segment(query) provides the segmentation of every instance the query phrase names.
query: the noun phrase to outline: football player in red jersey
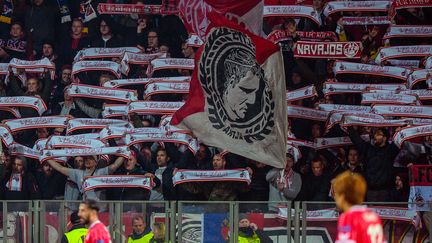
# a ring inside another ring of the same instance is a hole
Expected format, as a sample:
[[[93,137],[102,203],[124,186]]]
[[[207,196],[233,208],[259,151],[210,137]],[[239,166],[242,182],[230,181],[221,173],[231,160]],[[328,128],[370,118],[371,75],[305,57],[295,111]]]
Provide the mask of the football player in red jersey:
[[[378,215],[370,210],[365,206],[361,206],[364,200],[366,192],[366,180],[359,174],[346,171],[335,178],[333,182],[334,198],[338,208],[343,211],[338,220],[338,234],[336,243],[384,243],[385,239],[383,233],[383,229],[381,221]]]
[[[84,242],[85,243],[111,243],[111,238],[109,233],[106,227],[103,223],[99,221],[98,216],[99,207],[96,201],[92,199],[88,199],[80,204],[79,208],[79,212],[78,214],[82,221],[88,228],[89,230]]]

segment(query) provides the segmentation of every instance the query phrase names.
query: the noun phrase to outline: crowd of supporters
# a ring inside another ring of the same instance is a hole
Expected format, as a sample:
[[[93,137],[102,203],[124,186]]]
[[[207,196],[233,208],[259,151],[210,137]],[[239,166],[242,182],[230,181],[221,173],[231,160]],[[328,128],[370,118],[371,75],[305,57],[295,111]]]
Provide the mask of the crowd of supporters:
[[[16,149],[3,138],[3,151],[0,159],[1,199],[10,200],[51,199],[79,200],[85,197],[106,200],[200,200],[280,201],[291,200],[316,201],[331,201],[331,180],[340,173],[347,170],[363,174],[368,184],[367,201],[407,202],[409,196],[408,167],[414,164],[431,164],[432,136],[420,136],[398,147],[392,140],[393,134],[413,124],[343,126],[340,119],[329,127],[330,119],[337,112],[354,112],[356,106],[365,105],[362,94],[374,91],[378,94],[381,90],[373,85],[393,84],[400,88],[386,90],[397,94],[402,90],[424,90],[424,96],[415,96],[414,106],[427,107],[432,96],[427,89],[427,78],[410,86],[408,78],[412,72],[424,69],[426,59],[432,55],[431,48],[419,55],[375,63],[382,47],[418,45],[426,46],[432,44],[431,36],[405,36],[383,39],[390,26],[395,24],[423,26],[431,24],[431,6],[401,9],[389,22],[373,22],[377,17],[387,16],[387,12],[345,10],[331,14],[324,10],[328,3],[321,0],[300,2],[298,6],[310,6],[318,17],[319,23],[307,17],[291,16],[272,16],[264,18],[263,31],[266,35],[279,31],[284,33],[285,39],[276,40],[283,50],[287,91],[312,90],[312,95],[288,101],[289,142],[284,173],[259,161],[253,161],[200,143],[195,151],[185,144],[168,142],[143,142],[130,146],[131,154],[129,158],[114,155],[69,157],[65,163],[50,159],[42,161]],[[20,1],[14,7],[10,23],[0,23],[0,63],[11,63],[0,75],[0,97],[22,96],[41,98],[47,107],[41,116],[67,116],[68,121],[79,118],[105,118],[106,107],[126,103],[70,94],[70,86],[75,83],[104,87],[114,87],[108,85],[112,80],[149,78],[188,77],[192,75],[192,68],[178,67],[150,69],[151,63],[129,65],[130,70],[121,73],[93,68],[76,69],[80,51],[92,48],[106,48],[131,47],[139,53],[160,55],[159,58],[194,58],[198,47],[191,39],[179,17],[175,15],[100,15],[90,20],[82,19],[77,1],[70,1],[71,21],[64,21],[57,2],[46,0]],[[368,65],[399,66],[408,73],[397,77],[370,72],[336,72],[334,59],[304,58],[294,55],[296,43],[304,38],[304,32],[333,32],[335,38],[312,41],[361,41],[361,58],[350,61]],[[13,137],[13,142],[39,152],[38,141],[46,140],[51,136],[65,136],[100,132],[100,128],[91,127],[70,131],[65,126],[29,127],[18,129],[7,127],[9,119],[39,117],[34,108],[20,106],[15,109],[0,109],[0,119]],[[180,170],[221,170],[245,168],[251,176],[251,183],[216,181],[204,183],[185,183],[173,186],[173,176]],[[86,176],[141,175],[153,179],[154,187],[150,190],[143,188],[108,188],[83,191],[81,186]],[[171,102],[183,102],[188,98],[186,93],[148,93],[144,84],[127,83],[123,88],[129,88],[140,101]],[[165,113],[130,112],[113,118],[126,120],[135,128],[162,127],[161,121],[167,118]],[[14,60],[40,60],[45,58],[54,64],[54,69],[13,66]],[[334,90],[328,86],[335,83],[371,85],[361,90]],[[317,141],[348,136],[348,142],[331,146],[317,146]],[[292,111],[293,107],[302,107],[326,112],[325,118]],[[121,63],[123,56],[99,56],[95,54],[93,61]],[[105,146],[122,146],[126,141],[116,137],[103,140]],[[385,115],[385,120],[413,118],[430,118],[430,113],[425,116]],[[265,5],[293,5],[284,1],[268,0]],[[358,17],[361,24],[349,25],[344,19]],[[140,2],[123,0],[116,3],[150,4],[149,1]],[[270,210],[276,210],[277,204],[269,204]],[[423,119],[422,124],[432,124],[431,120]],[[342,108],[335,105],[353,105]],[[100,1],[94,1],[95,9]]]

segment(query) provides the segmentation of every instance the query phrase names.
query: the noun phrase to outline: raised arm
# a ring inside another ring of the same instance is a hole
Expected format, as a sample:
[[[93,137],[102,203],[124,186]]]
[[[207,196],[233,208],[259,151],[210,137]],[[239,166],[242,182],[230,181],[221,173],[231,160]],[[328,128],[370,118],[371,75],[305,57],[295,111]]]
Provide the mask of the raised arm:
[[[80,99],[75,99],[75,102],[82,111],[87,115],[92,118],[98,118],[101,113],[101,110],[96,108],[94,108],[88,105],[83,101]]]
[[[53,160],[49,160],[47,161],[50,165],[50,166],[60,173],[68,177],[69,177],[69,173],[71,169],[68,168],[60,165],[60,164]]]
[[[124,162],[126,159],[123,157],[119,156],[114,162],[114,163],[108,166],[108,173],[111,174],[115,172]]]

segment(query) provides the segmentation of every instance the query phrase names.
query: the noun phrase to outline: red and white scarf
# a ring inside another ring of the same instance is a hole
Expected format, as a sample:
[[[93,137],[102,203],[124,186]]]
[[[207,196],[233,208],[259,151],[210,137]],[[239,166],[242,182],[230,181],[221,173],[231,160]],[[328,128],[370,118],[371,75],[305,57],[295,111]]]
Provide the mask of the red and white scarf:
[[[371,111],[371,108],[367,106],[354,105],[334,104],[319,104],[318,107],[321,110],[331,112],[336,112],[334,111],[343,112],[343,111],[350,112],[360,112],[367,113]]]
[[[8,191],[22,191],[23,183],[23,181],[22,174],[18,173],[12,173],[9,179],[6,184]]]
[[[105,141],[109,140],[107,139],[118,138],[123,138],[127,132],[131,130],[131,128],[122,127],[114,126],[108,126],[104,128],[99,132],[99,134],[100,140]]]
[[[295,101],[309,98],[313,97],[317,97],[318,95],[317,93],[314,85],[310,85],[305,87],[291,91],[287,92],[286,95],[287,102],[291,102]]]
[[[170,124],[172,117],[173,116],[168,115],[163,117],[162,116],[159,126],[159,128],[163,130],[168,133],[174,132],[179,133],[187,133],[190,131],[183,129],[181,129],[177,127]]]
[[[326,95],[342,94],[347,93],[361,93],[370,88],[384,90],[405,90],[407,85],[403,84],[371,84],[351,83],[347,83],[329,82],[325,82],[323,86],[323,93]]]
[[[0,105],[0,110],[11,113],[11,114],[15,116],[15,118],[21,118],[21,115],[18,109],[13,107],[9,107],[3,106]]]
[[[416,126],[425,125],[432,125],[432,119],[420,118],[405,118],[407,119],[403,119],[407,121],[407,125],[408,124]]]
[[[85,178],[82,184],[81,191],[87,191],[96,189],[101,188],[141,188],[149,190],[152,190],[155,184],[151,178],[140,175],[107,175],[103,176],[90,176]]]
[[[384,117],[380,115],[371,113],[368,113],[360,111],[336,111],[331,113],[327,121],[326,126],[326,132],[328,132],[331,128],[337,124],[341,124],[344,118],[344,117],[349,115],[354,116],[359,116],[368,119],[384,119]],[[370,107],[367,108],[371,109]]]
[[[186,45],[189,47],[195,47],[197,48],[203,45],[204,43],[199,36],[195,34],[192,34],[188,36],[190,37],[186,40]]]
[[[357,17],[348,17],[344,16],[341,21],[343,25],[348,25],[346,26],[355,25],[359,25],[363,26],[372,25],[388,25],[391,23],[388,16],[377,16]]]
[[[112,100],[114,101],[127,102],[139,100],[135,91],[126,89],[110,88],[81,84],[73,84],[68,87],[67,93],[72,97],[81,97],[97,99]]]
[[[419,103],[416,96],[407,94],[394,94],[390,93],[372,92],[364,92],[366,93],[362,93],[362,99],[361,104],[389,104],[410,105],[415,105]]]
[[[155,53],[151,54],[137,53],[126,52],[123,56],[121,61],[121,65],[120,69],[123,74],[128,75],[130,70],[130,65],[147,65],[153,60],[159,58],[165,58],[167,57],[166,53]]]
[[[432,56],[431,56],[427,58],[424,64],[425,65],[425,69],[432,69]]]
[[[295,57],[307,58],[311,58],[330,59],[359,59],[361,56],[361,43],[352,41],[346,42],[321,42],[301,41],[297,41],[295,45],[294,54]]]
[[[43,150],[43,152],[39,159],[41,163],[46,160],[58,157],[69,157],[84,156],[107,155],[112,155],[121,156],[127,158],[131,158],[131,152],[127,146],[118,146],[117,147],[113,147],[91,148],[81,148],[79,149],[75,148],[71,148],[47,150]]]
[[[194,59],[184,58],[163,58],[159,59],[153,59],[148,67],[147,72],[148,76],[152,76],[153,72],[159,70],[181,69],[186,70],[193,70],[194,68]]]
[[[117,63],[112,61],[79,61],[73,64],[72,72],[73,77],[77,75],[78,73],[90,71],[103,71],[110,72],[116,76],[117,78],[121,78],[120,64]]]
[[[395,0],[397,1],[393,1],[392,8],[396,9],[394,10],[409,8],[415,8],[430,7],[432,3],[431,0]]]
[[[38,139],[35,143],[33,147],[34,150],[41,151],[44,149],[46,149],[47,141],[48,143],[48,138],[41,138],[43,139]]]
[[[287,142],[288,144],[292,144],[294,146],[301,146],[311,148],[315,148],[315,146],[313,142],[311,141],[299,139],[293,138],[288,138]]]
[[[8,75],[9,73],[9,63],[0,63],[0,75]]]
[[[105,144],[101,141],[97,139],[90,139],[73,136],[51,136],[46,142],[46,146],[48,149],[67,148],[96,148],[105,147]]]
[[[350,137],[338,137],[326,138],[322,137],[324,138],[316,138],[314,141],[314,146],[316,150],[323,149],[325,149],[333,147],[343,147],[348,145],[352,145],[352,141],[351,141]],[[361,138],[366,141],[368,140],[369,136],[367,135],[361,135]]]
[[[426,118],[430,118],[432,113],[432,107],[430,106],[415,106],[393,105],[376,105],[374,106],[373,107],[373,112],[384,116],[392,116],[411,117]]]
[[[66,133],[69,134],[73,132],[73,131],[85,129],[102,129],[109,125],[111,126],[128,127],[132,127],[132,125],[128,121],[113,119],[103,119],[83,118],[77,118],[69,120]]]
[[[349,11],[355,12],[359,11],[364,12],[387,12],[390,6],[391,2],[392,1],[332,1],[328,2],[323,11],[324,16],[328,16],[331,14],[338,12],[351,12]]]
[[[46,105],[42,99],[38,97],[34,96],[15,96],[11,97],[0,97],[0,107],[4,107],[8,108],[13,107],[27,107],[35,109],[38,113],[40,115],[42,115],[47,109]]]
[[[394,143],[399,147],[403,144],[404,141],[414,138],[419,137],[429,136],[432,135],[432,124],[428,125],[417,126],[405,128],[394,134],[393,139]]]
[[[105,118],[110,118],[127,116],[127,113],[128,105],[116,104],[104,104],[102,111],[102,117]]]
[[[387,32],[384,36],[383,39],[397,38],[403,37],[407,38],[414,37],[430,37],[432,34],[432,26],[425,26],[405,25],[401,26],[395,25],[391,25]]]
[[[311,120],[322,121],[326,121],[330,112],[326,111],[302,107],[300,106],[288,105],[287,108],[287,114],[289,118],[297,118]]]
[[[280,174],[280,178],[279,176],[278,180],[283,183],[285,189],[286,188],[290,188],[292,183],[292,178],[294,174],[294,172],[291,168],[287,173],[285,170],[281,170]]]
[[[392,120],[380,119],[364,117],[360,115],[356,116],[357,115],[344,115],[343,120],[341,125],[344,127],[352,126],[356,126],[377,127],[383,127],[404,126],[407,124],[405,120]]]
[[[122,79],[112,80],[104,83],[103,87],[113,88],[117,88],[122,86],[135,85],[147,85],[148,83],[157,82],[190,82],[191,78],[192,77],[186,76],[180,76],[176,77],[169,77],[151,78],[147,78],[127,79]]]
[[[74,62],[80,61],[82,60],[93,59],[114,58],[120,58],[126,53],[124,52],[134,53],[138,53],[142,50],[136,47],[118,47],[116,48],[87,48],[79,51],[74,58]]]
[[[164,142],[179,143],[185,145],[195,154],[199,149],[199,144],[197,140],[188,134],[172,132],[167,132],[161,129],[157,128],[142,128],[135,132],[126,134],[125,141],[129,146],[139,143],[148,142]]]
[[[153,95],[160,94],[187,94],[189,93],[190,83],[188,82],[154,82],[147,84],[146,89],[144,95],[144,99],[145,99]]]
[[[314,32],[296,31],[296,37],[298,37],[302,40],[309,41],[314,41],[321,42],[326,40],[337,41],[337,37],[335,33],[330,31],[320,32]],[[266,38],[274,43],[279,43],[279,42],[293,39],[294,37],[292,34],[287,31],[281,30],[273,30]]]
[[[179,102],[147,101],[136,101],[130,103],[128,109],[128,114],[135,113],[139,114],[166,115],[172,114],[178,110],[178,109],[184,105],[184,102]]]
[[[307,18],[313,21],[317,24],[320,25],[322,24],[319,15],[315,10],[314,8],[310,6],[294,5],[273,5],[271,6],[264,6],[263,15],[264,19],[266,17],[285,17],[283,18],[292,17],[298,17]]]
[[[417,45],[413,46],[397,46],[380,48],[379,52],[375,59],[376,64],[381,64],[382,62],[387,60],[390,59],[410,57],[423,57],[427,56],[432,55],[432,45]]]
[[[114,14],[119,15],[117,14],[124,15],[139,14],[143,14],[147,15],[152,14],[154,15],[161,14],[162,9],[162,5],[158,5],[130,4],[126,4],[104,3],[99,3],[97,9],[100,15],[101,14],[109,14],[113,15]]]
[[[30,73],[43,73],[45,69],[49,69],[51,73],[51,77],[53,80],[55,73],[55,65],[47,58],[45,58],[38,60],[31,61],[18,59],[17,58],[13,58],[9,63],[9,67],[11,67],[14,74],[18,74],[17,70],[20,69],[25,69],[25,72]]]
[[[419,89],[417,90],[408,90],[400,91],[399,94],[412,95],[416,96],[421,100],[428,100],[432,99],[432,90],[423,89]]]
[[[6,120],[5,124],[7,125],[12,132],[30,129],[43,128],[66,128],[68,118],[64,116],[48,116],[44,117],[37,117],[25,118]]]
[[[250,184],[251,180],[249,173],[246,169],[233,169],[231,170],[178,170],[176,174],[173,177],[173,184],[176,185],[183,183],[190,182],[222,182],[220,181],[243,182]]]
[[[432,76],[432,69],[419,69],[421,70],[416,70],[411,73],[408,78],[408,86],[411,90],[414,86],[414,85],[420,82],[425,81],[431,78]]]
[[[18,143],[15,142],[9,146],[9,150],[11,155],[13,156],[17,156],[18,155],[26,157],[26,158],[39,159],[40,153],[41,155],[40,151],[27,147]]]
[[[420,65],[420,61],[418,60],[405,60],[391,59],[387,60],[387,61],[390,65],[405,68],[418,68]]]
[[[9,129],[9,128],[4,125],[0,125],[0,138],[3,143],[4,143],[6,147],[9,147],[13,142],[14,144],[14,140],[10,130]]]
[[[344,74],[350,74],[373,75],[389,77],[406,80],[409,75],[411,71],[405,68],[386,66],[382,66],[366,64],[346,62],[341,61],[337,61],[333,69],[335,75]]]

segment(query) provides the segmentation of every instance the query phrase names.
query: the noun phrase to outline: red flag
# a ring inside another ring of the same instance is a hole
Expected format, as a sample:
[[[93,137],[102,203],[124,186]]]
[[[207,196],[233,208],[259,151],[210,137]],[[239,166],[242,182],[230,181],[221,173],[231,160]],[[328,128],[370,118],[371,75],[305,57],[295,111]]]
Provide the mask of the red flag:
[[[279,168],[283,168],[285,164],[287,125],[285,98],[286,94],[284,70],[282,57],[279,47],[271,42],[253,34],[238,25],[223,18],[215,18],[212,13],[211,17],[212,27],[208,33],[205,44],[198,50],[194,73],[190,85],[190,95],[186,104],[175,113],[171,122],[173,125],[191,130],[201,141],[209,145],[218,147],[254,160]]]
[[[247,29],[258,35],[260,34],[262,29],[263,1],[261,0],[180,0],[179,5],[179,10],[186,27],[190,33],[196,33],[200,38],[204,40],[207,29],[210,23],[208,16],[209,12],[216,12],[226,17],[231,20],[245,25]]]

